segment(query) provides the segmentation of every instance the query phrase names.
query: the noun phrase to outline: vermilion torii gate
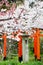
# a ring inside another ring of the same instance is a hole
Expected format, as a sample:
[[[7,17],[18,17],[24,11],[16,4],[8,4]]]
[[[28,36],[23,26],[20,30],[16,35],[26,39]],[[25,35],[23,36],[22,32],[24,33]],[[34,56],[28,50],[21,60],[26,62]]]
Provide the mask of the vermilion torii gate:
[[[43,34],[40,34],[40,31],[43,29],[34,28],[32,29],[36,31],[32,36],[34,39],[34,53],[35,59],[39,60],[40,61],[41,60],[40,49],[40,37],[43,37]]]
[[[33,30],[37,31],[32,35],[30,37],[34,38],[34,52],[35,60],[36,58],[39,62],[41,60],[40,49],[40,37],[43,37],[43,33],[42,35],[40,32],[42,29],[37,28],[33,28]],[[22,53],[21,49],[23,49],[18,46],[20,49],[19,49]],[[23,42],[23,44],[24,44],[24,43]],[[22,45],[21,44],[21,46],[22,46]],[[21,55],[22,55],[22,54],[21,53]],[[25,61],[25,60],[24,59],[24,61]]]
[[[33,30],[37,31],[30,37],[34,38],[34,55],[37,60],[41,60],[40,51],[40,36],[43,36],[43,34],[40,34],[40,29],[37,28]],[[19,60],[21,63],[22,59],[22,54],[23,56],[22,51],[22,37],[19,35],[20,40],[18,44],[18,54]],[[4,40],[4,44],[3,48],[4,48],[3,54],[4,56],[4,60],[5,60],[7,56],[6,52],[6,48],[7,38],[7,36],[5,32],[2,37]]]
[[[0,36],[1,39],[2,37],[4,42],[3,43],[3,60],[6,60],[7,56],[7,34],[5,33],[3,33],[2,36]],[[18,40],[18,56],[20,63],[22,59],[22,38],[19,34],[18,38],[19,36],[20,40],[19,42]],[[11,38],[15,38],[14,33],[12,35],[14,36]],[[16,40],[15,39],[15,41],[16,41]]]

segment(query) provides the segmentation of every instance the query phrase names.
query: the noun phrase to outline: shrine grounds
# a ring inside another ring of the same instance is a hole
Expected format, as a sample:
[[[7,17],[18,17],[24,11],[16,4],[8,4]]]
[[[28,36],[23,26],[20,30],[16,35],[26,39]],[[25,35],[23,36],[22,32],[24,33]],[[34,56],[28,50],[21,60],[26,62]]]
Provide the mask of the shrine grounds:
[[[31,61],[30,59],[28,63],[21,63],[18,61],[16,60],[18,59],[12,59],[14,60],[10,60],[2,61],[1,60],[0,65],[43,65],[43,61],[37,61],[36,59],[36,61],[32,59]]]
[[[34,56],[33,47],[33,40],[31,39],[29,39],[29,59],[27,63],[21,62],[21,64],[18,60],[18,56],[14,56],[14,58],[12,59],[8,59],[9,57],[6,59],[8,60],[3,61],[3,60],[0,61],[0,65],[43,65],[43,49],[42,48],[43,38],[41,38],[41,61],[39,61],[35,60]]]

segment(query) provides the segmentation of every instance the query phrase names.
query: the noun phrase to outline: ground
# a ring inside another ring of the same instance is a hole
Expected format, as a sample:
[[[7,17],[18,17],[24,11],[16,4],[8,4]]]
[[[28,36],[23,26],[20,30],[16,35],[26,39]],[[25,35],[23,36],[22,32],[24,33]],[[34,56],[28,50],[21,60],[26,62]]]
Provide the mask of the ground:
[[[34,55],[33,48],[33,44],[31,39],[29,39],[29,44],[30,42],[29,47],[29,59],[27,63],[20,63],[18,60],[18,56],[14,56],[14,58],[12,59],[8,59],[5,61],[1,60],[0,63],[0,65],[43,65],[43,52],[41,55],[41,61],[39,61],[35,60]],[[41,39],[41,44],[43,42]],[[32,44],[31,45],[31,43],[32,43]],[[8,58],[9,58],[9,57],[8,56]]]
[[[13,59],[8,60],[4,61],[0,61],[0,65],[43,65],[43,58],[41,58],[41,61],[39,61],[35,60],[33,56],[31,54],[29,61],[26,63],[20,63],[17,59],[19,58],[17,57],[16,57]]]
[[[38,61],[30,61],[27,63],[19,63],[18,61],[12,60],[7,60],[9,61],[4,61],[0,62],[0,65],[43,65],[43,62],[41,61],[42,62]]]

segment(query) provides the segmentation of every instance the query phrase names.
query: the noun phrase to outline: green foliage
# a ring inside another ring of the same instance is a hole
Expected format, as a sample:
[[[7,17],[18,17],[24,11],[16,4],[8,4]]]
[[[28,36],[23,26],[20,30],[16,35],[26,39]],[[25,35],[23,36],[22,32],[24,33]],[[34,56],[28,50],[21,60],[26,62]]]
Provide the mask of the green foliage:
[[[2,8],[5,9],[7,8],[5,4],[3,4]]]
[[[23,2],[23,0],[17,0],[15,1],[19,1]]]
[[[15,2],[17,1],[15,0],[7,0],[10,2],[8,3]]]
[[[40,46],[41,48],[40,47],[41,53],[42,55],[43,53],[43,37],[41,37],[40,40]]]
[[[34,49],[33,39],[31,38],[29,38],[29,49],[30,55],[33,54],[33,47]]]
[[[41,62],[39,61],[30,61],[27,63],[19,63],[18,61],[12,60],[13,61],[9,60],[11,61],[4,61],[0,62],[0,65],[43,65],[43,64],[42,60]]]

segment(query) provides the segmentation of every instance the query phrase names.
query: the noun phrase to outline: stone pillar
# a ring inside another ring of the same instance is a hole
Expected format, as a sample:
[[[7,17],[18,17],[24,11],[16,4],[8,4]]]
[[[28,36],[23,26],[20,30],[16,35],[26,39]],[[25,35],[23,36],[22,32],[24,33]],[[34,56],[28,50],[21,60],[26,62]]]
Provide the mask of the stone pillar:
[[[28,62],[29,58],[29,54],[28,43],[28,39],[29,35],[25,34],[20,35],[22,36],[22,52],[23,58],[23,62]]]

